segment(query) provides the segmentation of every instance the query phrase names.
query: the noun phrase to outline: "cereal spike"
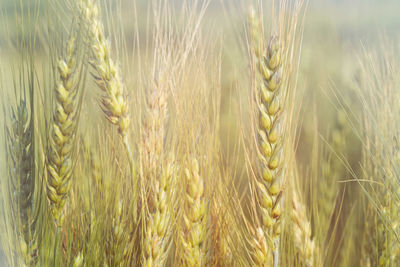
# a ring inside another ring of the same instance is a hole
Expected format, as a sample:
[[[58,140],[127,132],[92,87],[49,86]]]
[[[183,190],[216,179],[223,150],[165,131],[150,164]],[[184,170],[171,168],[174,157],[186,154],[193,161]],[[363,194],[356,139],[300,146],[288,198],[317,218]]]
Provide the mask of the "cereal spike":
[[[71,187],[72,169],[73,165],[72,160],[72,149],[75,143],[76,130],[79,112],[78,89],[78,75],[76,65],[75,37],[72,34],[66,46],[66,56],[58,61],[58,71],[59,79],[58,83],[55,87],[56,101],[50,137],[49,138],[49,144],[47,160],[47,170],[48,174],[47,178],[46,187],[47,197],[50,203],[50,208],[57,225],[61,225],[63,217],[62,210],[66,202]]]

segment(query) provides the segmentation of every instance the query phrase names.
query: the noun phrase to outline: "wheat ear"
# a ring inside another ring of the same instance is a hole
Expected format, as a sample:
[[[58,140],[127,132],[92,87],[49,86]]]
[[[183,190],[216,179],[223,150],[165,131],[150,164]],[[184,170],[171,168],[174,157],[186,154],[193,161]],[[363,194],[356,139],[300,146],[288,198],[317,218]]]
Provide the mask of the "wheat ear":
[[[256,126],[258,134],[258,143],[257,143],[260,167],[259,179],[256,179],[255,185],[257,193],[258,206],[261,212],[262,220],[262,228],[268,241],[272,238],[272,242],[267,242],[270,249],[274,254],[274,262],[278,261],[278,245],[280,233],[280,217],[281,213],[280,204],[281,193],[282,191],[281,178],[283,169],[282,154],[283,143],[282,145],[283,130],[281,124],[281,120],[283,108],[283,96],[281,91],[283,51],[278,38],[276,36],[272,36],[266,49],[263,46],[264,44],[261,25],[255,14],[254,10],[250,10],[249,24],[250,28],[253,58],[257,67],[256,80],[257,85],[256,103],[258,107],[258,122]],[[266,251],[254,251],[254,255],[262,255]],[[253,250],[261,247],[253,244]],[[254,240],[260,240],[259,236]],[[267,256],[264,260],[268,260]]]
[[[127,251],[128,247],[123,247],[122,245],[126,244],[126,239],[128,238],[127,234],[125,230],[126,224],[123,212],[124,212],[123,208],[123,204],[121,200],[118,200],[115,206],[114,217],[112,220],[112,251],[113,255],[112,260],[112,266],[119,266],[123,265],[124,261],[124,257],[127,255]]]
[[[90,37],[91,59],[91,64],[94,68],[96,72],[95,79],[98,86],[104,93],[101,103],[103,111],[106,117],[110,122],[118,127],[118,131],[121,136],[128,158],[134,185],[134,199],[138,197],[138,192],[136,180],[136,173],[132,151],[128,138],[128,130],[130,123],[128,111],[127,97],[124,91],[125,87],[122,80],[120,68],[111,58],[111,49],[110,44],[107,40],[104,32],[104,28],[99,17],[99,9],[94,0],[80,0],[79,7],[86,25],[87,25]]]
[[[148,207],[151,211],[146,228],[144,244],[144,266],[163,266],[167,257],[171,231],[171,220],[170,203],[171,199],[170,194],[170,188],[172,176],[175,174],[174,167],[174,161],[170,160],[165,169],[163,169],[162,173],[154,185],[151,200],[151,206]]]
[[[307,216],[305,208],[303,204],[299,199],[296,192],[293,189],[292,200],[292,212],[291,216],[292,226],[294,237],[294,243],[299,253],[300,259],[309,267],[313,266],[315,246],[314,241],[311,236],[311,225],[309,220]]]
[[[171,180],[174,174],[174,160],[173,153],[165,163],[163,161],[163,141],[165,138],[165,124],[168,113],[167,106],[167,88],[162,87],[163,81],[157,81],[153,90],[149,96],[147,104],[148,112],[144,125],[143,148],[144,148],[143,159],[143,163],[144,175],[149,187],[148,203],[147,204],[148,208],[147,223],[145,226],[145,232],[143,256],[144,266],[162,266],[166,258],[170,239],[170,228],[171,214],[170,209],[171,197],[170,192]]]
[[[76,65],[75,39],[72,34],[66,46],[66,57],[58,61],[58,82],[55,89],[56,95],[55,111],[53,117],[53,122],[51,126],[51,133],[49,139],[47,166],[48,175],[46,185],[47,197],[50,203],[50,208],[57,225],[60,226],[63,218],[62,211],[71,187],[71,181],[73,166],[72,157],[72,152],[75,142],[77,123],[79,114],[78,87],[78,75]]]
[[[124,86],[120,74],[120,70],[116,63],[111,59],[111,50],[109,42],[106,39],[102,23],[99,18],[98,8],[95,1],[90,0],[82,1],[80,6],[83,12],[84,18],[87,24],[90,36],[90,42],[92,54],[92,61],[91,63],[97,72],[96,83],[105,93],[102,98],[102,108],[108,120],[113,124],[118,126],[119,133],[124,137],[126,136],[130,121],[128,117],[128,108],[124,91]]]
[[[232,266],[233,260],[232,250],[230,246],[229,231],[233,226],[230,220],[228,212],[228,208],[224,208],[224,203],[222,199],[216,199],[213,206],[211,218],[212,238],[213,249],[211,258],[213,266]],[[230,194],[227,191],[226,194]]]
[[[321,170],[321,178],[318,183],[318,188],[320,197],[318,203],[318,224],[320,228],[320,238],[322,242],[327,236],[336,202],[335,201],[339,191],[339,180],[344,178],[344,167],[339,157],[345,153],[346,149],[346,141],[348,130],[346,118],[346,114],[344,110],[339,110],[337,116],[337,127],[333,130],[332,137],[332,149],[333,151],[328,159],[322,163]]]
[[[33,139],[34,135],[32,117],[29,116],[26,102],[21,100],[18,105],[16,111],[13,110],[11,127],[7,129],[7,143],[8,151],[7,160],[8,164],[12,195],[12,206],[15,213],[18,216],[13,224],[17,227],[18,242],[24,263],[29,266],[36,264],[37,260],[37,246],[36,239],[33,227],[35,222],[33,218],[33,203],[35,183],[35,173]]]
[[[183,220],[180,236],[183,252],[182,250],[183,257],[182,259],[184,266],[200,267],[205,265],[205,249],[204,247],[207,230],[206,232],[206,202],[204,196],[204,181],[200,174],[199,164],[197,159],[193,158],[185,170],[186,185]]]
[[[262,78],[259,88],[259,122],[257,126],[259,137],[259,146],[261,167],[260,182],[257,183],[258,189],[258,201],[262,216],[264,231],[272,237],[276,246],[280,233],[280,214],[281,216],[280,202],[282,187],[280,179],[283,171],[282,152],[282,142],[283,132],[280,122],[283,109],[281,91],[281,65],[282,51],[277,37],[272,37],[268,46],[266,54],[258,60],[259,72]],[[274,251],[278,249],[275,245],[271,249]]]

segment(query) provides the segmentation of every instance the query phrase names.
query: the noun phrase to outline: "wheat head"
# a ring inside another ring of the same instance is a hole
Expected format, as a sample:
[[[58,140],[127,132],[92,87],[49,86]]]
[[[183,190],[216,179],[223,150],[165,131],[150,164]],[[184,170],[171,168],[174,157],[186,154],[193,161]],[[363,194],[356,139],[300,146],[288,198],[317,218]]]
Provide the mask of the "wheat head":
[[[266,54],[258,60],[259,68],[259,72],[262,78],[259,88],[259,96],[260,100],[259,107],[259,124],[257,125],[259,137],[259,144],[261,168],[261,178],[259,183],[257,183],[258,189],[259,206],[261,210],[264,230],[267,233],[275,240],[279,239],[280,231],[280,214],[281,216],[280,202],[282,189],[281,184],[282,168],[283,164],[282,160],[282,140],[283,134],[280,122],[283,109],[282,103],[281,88],[282,73],[281,64],[282,52],[278,38],[272,37],[268,46]],[[278,249],[273,246],[273,250]]]
[[[71,181],[73,167],[72,156],[72,152],[75,142],[77,123],[79,114],[78,103],[78,75],[76,65],[75,37],[72,34],[66,46],[66,57],[58,61],[58,82],[55,89],[56,93],[56,103],[49,141],[47,164],[48,175],[46,185],[47,197],[49,201],[51,211],[57,225],[61,225],[63,217],[62,210],[64,206],[71,187]]]
[[[299,199],[296,192],[293,189],[292,200],[292,205],[293,207],[291,216],[292,226],[294,237],[294,242],[295,246],[299,252],[300,258],[305,264],[309,267],[313,266],[315,246],[311,231],[311,225],[309,220],[307,216],[305,208],[303,204]]]
[[[133,205],[134,209],[135,221],[137,220],[137,212],[136,201],[138,198],[138,189],[136,172],[132,149],[128,139],[128,130],[130,123],[126,93],[125,92],[125,86],[122,80],[121,71],[117,64],[111,57],[111,47],[106,38],[103,25],[99,17],[99,9],[95,0],[80,0],[78,6],[89,33],[89,44],[91,52],[90,62],[95,70],[94,76],[98,87],[104,92],[101,103],[103,111],[108,121],[117,126],[125,148],[129,163],[133,186],[133,197],[135,204]]]
[[[81,0],[79,5],[88,29],[90,37],[90,45],[92,53],[91,62],[92,65],[96,71],[95,79],[98,86],[105,93],[102,98],[102,109],[107,119],[113,124],[118,126],[118,132],[125,138],[130,122],[128,115],[128,107],[124,90],[124,85],[122,81],[121,72],[117,64],[111,59],[111,49],[110,44],[107,40],[105,35],[103,26],[99,18],[99,9],[94,0]]]
[[[199,164],[196,158],[193,158],[188,166],[185,170],[186,185],[185,196],[183,220],[180,236],[183,252],[179,252],[183,254],[182,263],[186,266],[200,267],[205,265],[205,241],[207,232],[206,225],[206,214],[207,208],[204,196],[204,181],[200,174]]]
[[[345,110],[339,110],[337,116],[337,125],[333,131],[331,139],[332,147],[332,152],[328,158],[321,163],[321,176],[318,183],[319,198],[318,205],[318,225],[320,233],[319,234],[322,243],[326,239],[331,222],[332,216],[333,215],[336,203],[336,198],[339,192],[339,180],[344,179],[345,172],[345,168],[342,163],[340,157],[346,154],[346,140],[348,136],[348,128]]]
[[[163,169],[161,174],[153,186],[148,208],[151,212],[147,223],[146,228],[143,252],[144,252],[144,266],[163,266],[168,254],[168,250],[170,242],[171,226],[171,195],[170,190],[172,190],[171,185],[172,176],[175,175],[174,161],[172,158]]]
[[[35,222],[34,217],[34,210],[33,203],[35,184],[35,171],[33,139],[34,137],[32,117],[29,116],[27,104],[24,100],[20,100],[16,109],[12,111],[11,122],[11,127],[7,128],[7,147],[8,152],[7,159],[9,169],[11,196],[12,209],[15,216],[13,225],[16,229],[17,239],[17,248],[19,247],[23,261],[28,266],[36,264],[38,259],[37,254],[37,242],[34,227]]]

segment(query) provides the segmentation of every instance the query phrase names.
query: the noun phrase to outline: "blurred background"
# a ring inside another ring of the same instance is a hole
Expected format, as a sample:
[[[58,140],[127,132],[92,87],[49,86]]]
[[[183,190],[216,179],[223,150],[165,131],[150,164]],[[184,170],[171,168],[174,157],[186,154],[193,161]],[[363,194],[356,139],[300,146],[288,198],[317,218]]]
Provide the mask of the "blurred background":
[[[365,47],[375,47],[383,38],[394,44],[395,49],[399,50],[400,20],[400,0],[309,0],[307,12],[305,17],[303,43],[301,54],[299,76],[299,88],[302,92],[302,112],[300,116],[300,136],[298,154],[299,160],[307,164],[313,140],[313,127],[306,127],[316,122],[312,119],[317,118],[318,131],[321,139],[328,140],[337,121],[338,111],[343,108],[356,117],[358,110],[354,90],[359,72],[359,58]],[[229,97],[222,97],[221,110],[221,135],[230,137],[221,139],[226,150],[235,144],[239,137],[237,111],[241,98],[249,95],[239,74],[247,69],[246,34],[246,19],[251,1],[239,0],[212,0],[204,21],[204,30],[210,37],[221,39],[222,53],[222,94]],[[36,1],[0,0],[0,65],[4,76],[7,80],[7,66],[14,60],[9,48],[17,42],[18,17],[15,12],[15,6],[22,4],[25,10],[36,7]],[[121,20],[126,43],[128,48],[133,42],[137,33],[141,42],[147,40],[147,19],[151,12],[151,6],[147,0],[136,0],[137,12],[132,9],[134,0],[123,0],[119,1],[104,1],[114,10],[122,10],[122,16],[114,20]],[[348,153],[352,166],[356,166],[360,159],[360,148],[355,137],[349,137]],[[38,46],[38,55],[46,53]],[[181,0],[176,0],[176,8],[180,7]],[[345,103],[343,107],[338,104],[338,99]],[[131,18],[136,13],[138,18]],[[351,103],[351,109],[346,105]],[[45,15],[39,19],[46,19]],[[141,49],[146,49],[144,44]]]

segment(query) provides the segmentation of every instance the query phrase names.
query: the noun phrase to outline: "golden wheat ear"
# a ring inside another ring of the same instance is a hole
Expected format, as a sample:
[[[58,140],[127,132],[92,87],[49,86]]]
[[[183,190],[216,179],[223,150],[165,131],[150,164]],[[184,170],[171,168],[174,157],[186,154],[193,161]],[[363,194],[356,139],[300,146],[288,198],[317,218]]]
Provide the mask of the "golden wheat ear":
[[[276,36],[272,36],[266,51],[258,60],[258,70],[261,80],[258,89],[258,95],[259,123],[257,124],[258,134],[259,157],[261,165],[261,169],[260,178],[256,184],[258,198],[258,204],[261,212],[263,231],[273,239],[272,242],[268,242],[271,251],[276,251],[280,234],[281,214],[280,202],[282,190],[282,185],[281,178],[283,170],[283,128],[281,125],[281,121],[283,109],[283,101],[281,85],[282,77],[282,48],[278,38]]]
[[[185,266],[204,266],[206,258],[205,256],[206,252],[205,243],[206,243],[207,227],[207,204],[204,195],[204,181],[200,173],[200,168],[199,163],[196,158],[192,158],[185,170],[186,187],[185,192],[182,223],[179,235],[182,251],[178,252],[182,255],[182,261]]]
[[[77,55],[77,41],[74,33],[71,33],[70,38],[65,48],[65,56],[57,62],[57,82],[55,86],[55,99],[53,115],[47,155],[47,170],[48,174],[46,184],[47,197],[49,201],[52,214],[57,226],[62,225],[63,217],[63,207],[65,206],[72,184],[72,175],[74,163],[73,153],[76,145],[76,134],[81,105],[79,100],[81,85],[80,83],[81,71]]]
[[[298,251],[300,260],[305,263],[306,266],[309,267],[313,266],[314,260],[315,246],[314,241],[311,235],[311,226],[310,221],[307,216],[305,206],[300,200],[295,190],[293,188],[292,199],[292,209],[291,220],[294,238],[294,244]]]
[[[254,11],[250,11],[249,27],[249,51],[250,59],[252,122],[252,140],[254,141],[252,157],[247,160],[251,171],[251,180],[253,196],[254,225],[253,236],[252,255],[260,255],[257,260],[261,264],[270,264],[278,267],[280,257],[279,253],[280,247],[282,216],[282,207],[281,203],[284,198],[284,186],[288,175],[286,166],[289,162],[291,157],[291,148],[294,144],[295,129],[292,124],[297,82],[296,78],[298,58],[302,40],[296,35],[301,32],[302,24],[298,21],[302,14],[303,1],[286,1],[272,1],[272,29],[268,40],[264,38],[261,6],[257,16]],[[261,244],[266,242],[269,252],[262,251]],[[270,259],[265,253],[272,253],[272,262],[267,263]],[[264,232],[264,239],[259,235],[259,228]]]
[[[132,149],[128,139],[128,131],[130,123],[129,113],[126,93],[120,69],[117,62],[113,61],[111,54],[111,50],[110,43],[107,41],[103,25],[100,19],[99,12],[99,8],[94,0],[80,0],[78,3],[79,10],[89,35],[89,39],[88,44],[91,51],[89,59],[90,63],[95,70],[93,74],[97,85],[104,93],[102,97],[101,104],[102,109],[108,121],[118,127],[118,131],[122,139],[127,155],[131,171],[131,174],[134,186],[133,198],[136,206],[138,195],[137,173],[136,172]],[[136,217],[137,210],[134,211]]]
[[[149,198],[150,204],[149,208],[151,212],[150,212],[145,230],[144,244],[142,254],[144,266],[163,266],[167,258],[170,245],[170,238],[172,230],[171,223],[171,201],[172,203],[171,194],[171,182],[176,174],[175,167],[175,161],[173,157],[170,157],[167,162],[163,164],[161,172],[152,186],[152,194]]]
[[[279,239],[280,231],[280,218],[281,180],[283,168],[283,138],[282,113],[284,109],[282,83],[284,50],[278,36],[271,36],[268,46],[262,49],[263,39],[261,29],[259,23],[256,19],[253,11],[250,15],[250,30],[252,34],[252,50],[256,63],[259,77],[256,97],[258,108],[258,123],[256,126],[258,134],[258,145],[260,163],[261,165],[260,178],[256,184],[258,195],[258,202],[262,217],[263,230],[275,240]],[[270,248],[274,251],[278,248],[274,246]]]

